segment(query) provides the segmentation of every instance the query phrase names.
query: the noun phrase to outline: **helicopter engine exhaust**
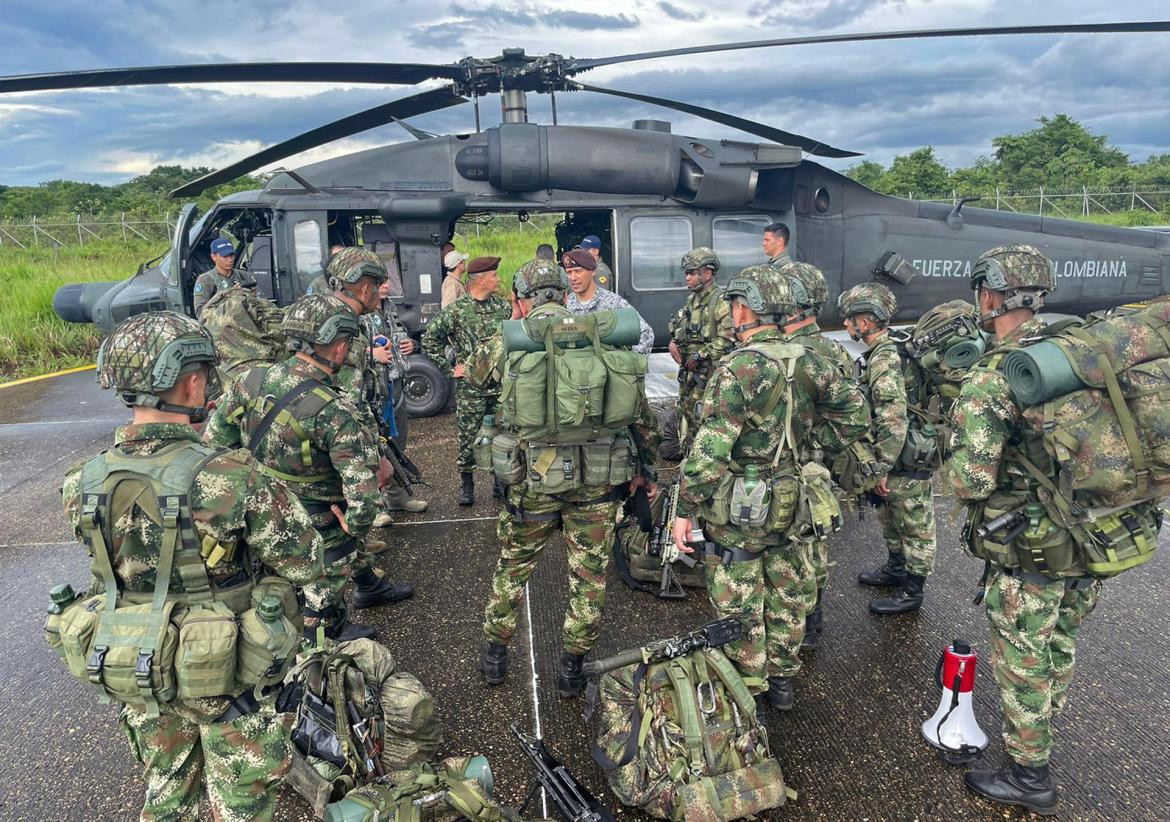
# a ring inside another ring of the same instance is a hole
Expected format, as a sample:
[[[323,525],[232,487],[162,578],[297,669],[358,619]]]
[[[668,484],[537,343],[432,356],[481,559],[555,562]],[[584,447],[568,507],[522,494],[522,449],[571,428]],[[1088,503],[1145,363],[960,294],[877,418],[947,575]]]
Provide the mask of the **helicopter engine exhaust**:
[[[682,147],[686,143],[666,132],[567,126],[553,128],[529,123],[505,123],[486,132],[481,142],[463,147],[455,156],[455,165],[459,174],[467,180],[488,182],[495,188],[507,192],[526,192],[549,189],[632,195],[654,195],[674,197],[690,202],[694,200],[704,179],[704,170]],[[750,199],[747,174],[743,172],[741,202]]]

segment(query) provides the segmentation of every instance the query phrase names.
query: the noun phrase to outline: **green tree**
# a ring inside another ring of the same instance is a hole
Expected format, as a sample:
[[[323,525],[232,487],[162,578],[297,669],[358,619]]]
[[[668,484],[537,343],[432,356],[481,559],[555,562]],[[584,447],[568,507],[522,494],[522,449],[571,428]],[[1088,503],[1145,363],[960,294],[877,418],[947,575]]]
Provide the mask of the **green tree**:
[[[854,180],[871,189],[877,189],[886,170],[880,163],[866,160],[845,170],[845,174]]]
[[[916,150],[907,155],[898,155],[879,182],[879,191],[900,196],[906,196],[911,193],[917,196],[926,196],[950,190],[950,174],[936,157],[932,145]]]
[[[1039,187],[1064,188],[1077,186],[1110,184],[1118,180],[1129,164],[1129,159],[1121,150],[1107,144],[1108,136],[1092,134],[1081,124],[1064,114],[1058,114],[1051,118],[1041,116],[1038,128],[1016,135],[1005,135],[992,139],[999,180],[1014,189],[1026,189]]]

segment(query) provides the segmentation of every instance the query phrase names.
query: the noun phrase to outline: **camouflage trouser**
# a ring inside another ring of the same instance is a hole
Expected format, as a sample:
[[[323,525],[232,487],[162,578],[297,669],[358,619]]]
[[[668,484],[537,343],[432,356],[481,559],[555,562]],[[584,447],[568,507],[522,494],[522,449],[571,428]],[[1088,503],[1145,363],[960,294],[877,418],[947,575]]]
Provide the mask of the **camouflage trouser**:
[[[475,465],[473,449],[474,439],[482,424],[484,416],[495,413],[498,401],[498,393],[486,394],[473,387],[465,380],[458,380],[456,391],[456,416],[458,449],[457,468],[460,472],[469,472],[475,470]]]
[[[748,686],[754,693],[766,690],[765,678],[769,676],[792,677],[800,671],[799,646],[804,636],[806,612],[815,600],[815,578],[805,545],[787,543],[767,548],[758,559],[738,561],[725,565],[713,558],[707,564],[707,584],[712,603],[721,617],[736,616],[741,618],[745,632],[743,638],[724,647],[724,651],[733,662],[742,676],[757,679]]]
[[[339,556],[333,562],[325,561],[323,576],[303,587],[307,607],[317,610],[340,605],[344,602],[344,587],[355,571],[360,571],[362,567],[369,567],[368,559],[363,565],[358,551],[352,550],[346,554]],[[339,528],[318,528],[324,540],[323,551],[327,558],[338,547],[350,542],[349,536]]]
[[[255,713],[227,723],[196,723],[174,715],[164,714],[152,719],[139,710],[124,706],[119,721],[135,756],[144,765],[145,799],[140,820],[198,820],[200,800],[207,793],[214,817],[222,822],[273,819],[279,784],[289,767],[288,734],[272,707],[268,706]]]
[[[583,504],[558,497],[523,494],[521,485],[507,488],[507,499],[512,506],[522,506],[526,513],[537,515],[559,513],[559,523],[567,544],[569,575],[569,600],[563,627],[563,649],[575,654],[586,654],[599,638],[605,597],[605,578],[613,547],[616,517],[622,502],[608,501]],[[543,549],[558,528],[558,518],[520,522],[506,510],[500,513],[497,529],[502,551],[492,581],[492,589],[485,611],[484,634],[489,642],[507,644],[516,629],[518,618],[517,610],[527,582]],[[597,499],[610,493],[613,489],[602,487],[589,489],[574,495],[584,499]]]
[[[883,537],[889,552],[904,554],[907,572],[927,577],[933,570],[936,547],[934,506],[930,479],[914,479],[890,475],[888,479],[889,493],[878,508],[878,515]]]
[[[677,412],[680,443],[684,443],[693,438],[698,426],[697,417],[697,407],[703,396],[703,389],[695,385],[682,380],[683,372],[680,371],[678,412]]]
[[[1064,707],[1075,664],[1076,638],[1083,620],[1096,604],[1101,583],[1080,581],[1077,589],[1069,589],[1063,579],[1040,584],[997,572],[993,573],[987,584],[985,597],[994,672],[1000,691],[1002,711],[1002,735],[1008,753],[1019,764],[1031,767],[1042,766],[1048,762],[1052,746],[1051,721]]]

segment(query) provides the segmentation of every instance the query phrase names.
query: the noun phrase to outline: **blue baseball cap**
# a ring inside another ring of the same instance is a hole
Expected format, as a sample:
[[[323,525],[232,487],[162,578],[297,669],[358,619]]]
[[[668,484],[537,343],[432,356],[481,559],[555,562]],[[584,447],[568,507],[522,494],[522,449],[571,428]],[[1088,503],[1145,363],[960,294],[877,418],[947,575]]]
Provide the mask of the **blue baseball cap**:
[[[601,245],[600,238],[596,235],[588,235],[581,240],[577,247],[584,249],[600,249]]]
[[[235,249],[231,241],[222,237],[213,241],[210,246],[210,253],[221,256],[230,256],[235,254]]]

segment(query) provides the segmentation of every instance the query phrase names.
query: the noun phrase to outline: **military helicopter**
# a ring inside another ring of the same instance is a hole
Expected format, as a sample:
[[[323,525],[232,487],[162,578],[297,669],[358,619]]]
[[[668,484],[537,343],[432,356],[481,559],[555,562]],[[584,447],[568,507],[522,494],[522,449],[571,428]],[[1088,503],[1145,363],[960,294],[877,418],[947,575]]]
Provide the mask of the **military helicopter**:
[[[0,92],[197,82],[323,82],[413,84],[439,79],[447,84],[374,107],[303,133],[178,188],[171,195],[186,197],[320,145],[396,121],[417,139],[277,172],[258,190],[232,193],[199,217],[193,204],[183,206],[170,250],[124,281],[65,285],[54,296],[53,307],[62,319],[110,328],[133,313],[167,308],[191,313],[194,278],[210,266],[209,244],[226,232],[245,248],[237,264],[254,275],[261,293],[283,305],[296,299],[325,266],[331,245],[361,243],[385,257],[392,274],[394,300],[409,331],[419,333],[439,308],[440,250],[460,218],[478,215],[561,213],[556,235],[563,251],[590,233],[602,238],[602,254],[616,275],[611,286],[643,314],[663,345],[668,318],[686,296],[678,259],[695,245],[712,245],[728,271],[762,261],[761,231],[775,220],[788,224],[793,257],[819,265],[831,285],[830,316],[836,294],[856,283],[883,276],[897,286],[901,320],[910,320],[944,300],[968,296],[966,275],[980,252],[1004,242],[1037,244],[1056,262],[1060,284],[1048,307],[1055,312],[1081,313],[1170,292],[1170,235],[970,207],[966,197],[953,206],[884,196],[804,156],[839,158],[857,155],[802,135],[685,102],[581,83],[576,77],[598,67],[665,57],[819,43],[1032,34],[1152,33],[1170,31],[1170,21],[942,29],[822,35],[707,45],[587,59],[506,49],[496,58],[467,58],[451,64],[317,62],[180,65],[0,77]],[[628,129],[559,124],[556,95],[584,90],[676,110],[745,132],[763,143],[672,134],[670,123],[643,118]],[[416,355],[404,390],[408,410],[420,416],[445,407],[449,383],[428,359]],[[408,118],[469,102],[474,106],[475,132],[436,137],[405,122]],[[552,125],[528,122],[529,93],[550,94]],[[479,101],[499,95],[502,123],[481,130]]]

